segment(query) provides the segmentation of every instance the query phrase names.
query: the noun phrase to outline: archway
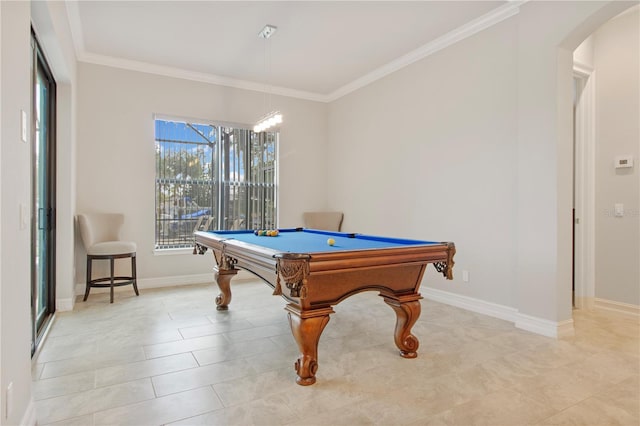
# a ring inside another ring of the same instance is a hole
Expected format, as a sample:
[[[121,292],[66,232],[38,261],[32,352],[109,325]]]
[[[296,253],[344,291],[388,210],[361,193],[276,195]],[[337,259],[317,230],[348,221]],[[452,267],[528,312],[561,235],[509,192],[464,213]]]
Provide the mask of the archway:
[[[516,302],[519,314],[516,327],[559,338],[573,333],[571,289],[572,241],[572,195],[573,187],[572,110],[573,50],[590,34],[605,22],[636,3],[628,2],[593,3],[589,2],[567,3],[528,2],[524,4],[518,17],[518,160],[517,281]]]

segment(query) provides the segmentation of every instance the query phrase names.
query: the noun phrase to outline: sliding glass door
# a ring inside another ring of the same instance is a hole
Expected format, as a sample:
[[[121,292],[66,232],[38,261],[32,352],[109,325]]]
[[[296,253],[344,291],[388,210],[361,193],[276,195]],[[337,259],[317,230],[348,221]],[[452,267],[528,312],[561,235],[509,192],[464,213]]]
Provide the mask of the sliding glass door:
[[[48,322],[55,310],[55,163],[56,156],[55,131],[55,113],[56,85],[42,52],[34,36],[32,34],[32,69],[33,73],[32,92],[33,101],[32,108],[32,215],[32,241],[31,245],[32,257],[32,295],[31,299],[32,321],[32,354],[34,353]]]

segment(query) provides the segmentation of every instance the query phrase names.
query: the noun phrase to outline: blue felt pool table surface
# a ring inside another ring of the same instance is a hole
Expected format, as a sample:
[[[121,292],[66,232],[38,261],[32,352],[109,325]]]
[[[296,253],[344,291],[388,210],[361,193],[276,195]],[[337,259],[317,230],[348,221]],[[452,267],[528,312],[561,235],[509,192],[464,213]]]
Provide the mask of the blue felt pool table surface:
[[[218,237],[227,240],[235,240],[267,248],[281,253],[316,253],[333,251],[356,250],[391,248],[395,247],[440,244],[439,242],[371,236],[360,234],[354,234],[307,229],[280,229],[277,237],[255,235],[252,230],[230,231],[208,231]],[[336,242],[331,246],[327,241],[330,237]]]

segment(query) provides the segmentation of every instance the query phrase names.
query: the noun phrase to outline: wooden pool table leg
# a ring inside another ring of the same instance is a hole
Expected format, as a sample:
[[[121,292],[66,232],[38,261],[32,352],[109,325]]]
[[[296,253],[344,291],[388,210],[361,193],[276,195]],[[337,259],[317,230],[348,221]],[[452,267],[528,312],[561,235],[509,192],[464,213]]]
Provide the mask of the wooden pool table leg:
[[[220,311],[224,310],[228,310],[228,305],[231,301],[232,295],[231,296],[230,282],[233,277],[237,274],[238,270],[233,268],[229,269],[224,269],[216,267],[215,270],[215,275],[216,281],[220,291],[220,294],[216,297],[215,302],[217,306],[216,309]]]
[[[421,312],[421,307],[419,299],[422,297],[418,294],[406,296],[394,296],[381,294],[387,304],[393,308],[396,313],[397,318],[394,337],[396,345],[400,350],[400,355],[405,358],[416,358],[419,345],[419,341],[415,336],[411,334],[411,329],[419,317]]]
[[[317,381],[315,376],[318,366],[318,360],[317,349],[321,333],[330,319],[329,315],[334,312],[331,307],[323,308],[310,311],[302,311],[290,304],[285,308],[288,312],[289,321],[293,336],[297,343],[300,351],[300,355],[294,365],[296,371],[298,376],[296,380],[297,384],[304,386],[312,385]]]

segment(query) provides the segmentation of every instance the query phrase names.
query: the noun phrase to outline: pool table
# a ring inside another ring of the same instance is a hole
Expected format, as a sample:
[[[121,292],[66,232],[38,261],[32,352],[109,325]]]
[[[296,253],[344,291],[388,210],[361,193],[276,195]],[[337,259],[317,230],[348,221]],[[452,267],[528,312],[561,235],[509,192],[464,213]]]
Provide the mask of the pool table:
[[[455,245],[451,242],[433,242],[296,228],[279,230],[278,236],[257,236],[252,230],[194,232],[195,242],[194,253],[203,254],[210,248],[215,258],[215,277],[220,293],[216,298],[217,310],[226,310],[231,300],[230,282],[240,268],[250,271],[272,287],[275,295],[280,295],[288,302],[285,308],[292,332],[301,354],[295,363],[298,385],[315,384],[318,365],[318,343],[322,332],[334,311],[332,307],[351,295],[368,290],[376,291],[396,313],[395,342],[403,358],[416,358],[419,340],[411,334],[411,329],[421,313],[419,288],[426,266],[431,264],[448,279],[452,279]],[[327,243],[331,237],[333,245]]]

